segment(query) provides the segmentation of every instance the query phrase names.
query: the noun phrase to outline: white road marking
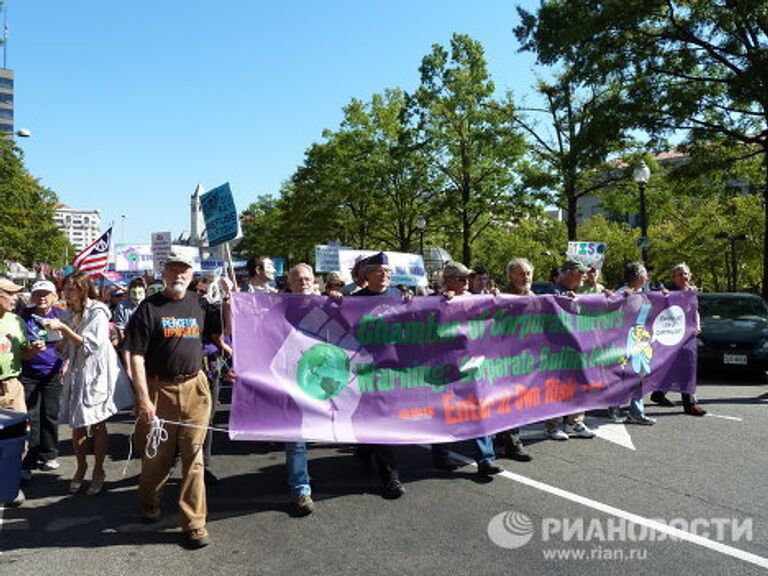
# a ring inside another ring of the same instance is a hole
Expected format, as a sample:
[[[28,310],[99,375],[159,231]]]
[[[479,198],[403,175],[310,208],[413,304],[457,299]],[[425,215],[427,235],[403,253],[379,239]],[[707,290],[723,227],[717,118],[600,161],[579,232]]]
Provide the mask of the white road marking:
[[[704,416],[708,416],[729,420],[741,422],[743,421],[742,418],[735,417],[723,415],[720,415],[709,412]]]
[[[665,534],[744,561],[768,569],[768,559],[746,551],[659,522],[591,499],[545,483],[509,471],[505,471],[497,475],[559,497],[585,506],[604,513],[612,515]],[[451,458],[466,464],[476,465],[473,459],[454,452],[449,452]]]
[[[594,425],[590,422],[590,427],[597,437],[619,445],[631,450],[636,450],[629,432],[623,423],[606,422],[598,425]]]

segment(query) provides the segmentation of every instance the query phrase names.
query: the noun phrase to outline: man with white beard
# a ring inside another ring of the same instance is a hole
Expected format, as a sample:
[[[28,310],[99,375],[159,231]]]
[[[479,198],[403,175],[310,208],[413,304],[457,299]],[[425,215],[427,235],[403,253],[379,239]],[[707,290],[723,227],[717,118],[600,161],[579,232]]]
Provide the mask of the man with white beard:
[[[163,269],[164,290],[143,300],[133,315],[129,324],[127,347],[130,353],[138,423],[135,437],[139,445],[145,441],[155,418],[185,423],[186,427],[165,423],[166,437],[156,448],[156,453],[147,453],[142,449],[142,468],[138,491],[143,523],[154,523],[160,519],[162,492],[177,451],[182,463],[182,477],[179,502],[183,544],[190,548],[200,548],[209,544],[210,540],[205,526],[207,511],[202,447],[210,414],[211,398],[207,379],[203,369],[202,344],[201,339],[206,323],[216,323],[217,315],[207,315],[195,293],[187,290],[193,275],[192,260],[180,254],[171,253]],[[222,328],[208,324],[210,333],[220,333]]]

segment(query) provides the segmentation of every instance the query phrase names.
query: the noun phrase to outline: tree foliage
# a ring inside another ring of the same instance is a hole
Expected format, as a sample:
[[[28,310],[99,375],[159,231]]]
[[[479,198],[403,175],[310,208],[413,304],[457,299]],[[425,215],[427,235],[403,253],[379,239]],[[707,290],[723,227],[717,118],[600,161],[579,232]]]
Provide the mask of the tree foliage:
[[[65,261],[67,254],[73,254],[74,250],[66,237],[57,227],[54,220],[54,215],[58,200],[52,191],[40,185],[38,181],[28,173],[24,166],[21,151],[15,147],[11,139],[0,137],[0,262],[15,261],[29,267],[35,264],[44,262],[53,265],[62,265]]]
[[[601,85],[587,84],[574,80],[566,70],[552,82],[538,81],[537,91],[545,101],[543,107],[526,109],[527,114],[518,118],[518,123],[530,137],[530,148],[523,178],[530,188],[550,191],[550,201],[564,210],[569,240],[576,240],[577,231],[578,201],[586,195],[594,195],[625,176],[606,164],[610,157],[624,150],[626,146],[626,134],[632,109],[624,101],[620,87],[615,81]]]
[[[453,215],[461,233],[463,262],[468,265],[472,260],[472,244],[494,221],[503,222],[523,206],[524,199],[517,192],[513,170],[524,149],[524,141],[516,131],[514,105],[510,98],[500,102],[494,99],[494,85],[487,70],[482,44],[465,35],[453,34],[449,50],[436,44],[423,60],[420,68],[421,84],[415,96],[420,108],[422,138],[432,167],[447,180],[442,195],[444,209]]]
[[[535,14],[518,9],[522,22],[515,32],[526,50],[535,51],[541,63],[568,62],[579,79],[589,82],[617,81],[622,83],[625,96],[638,110],[636,125],[656,135],[678,130],[688,130],[692,141],[727,140],[753,149],[745,150],[745,154],[760,154],[763,166],[763,211],[768,210],[768,97],[768,11],[764,0],[727,0],[720,2],[693,0],[645,0],[633,3],[630,10],[624,0],[585,0],[578,2],[546,0]],[[764,234],[762,291],[768,297],[768,234]]]

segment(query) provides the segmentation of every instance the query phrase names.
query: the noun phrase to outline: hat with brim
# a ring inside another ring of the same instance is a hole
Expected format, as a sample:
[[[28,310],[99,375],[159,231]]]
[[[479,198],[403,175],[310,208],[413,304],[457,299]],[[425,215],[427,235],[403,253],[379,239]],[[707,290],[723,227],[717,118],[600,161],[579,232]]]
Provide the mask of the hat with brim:
[[[588,267],[582,262],[574,259],[569,259],[564,262],[564,264],[560,267],[560,271],[564,273],[572,271],[578,271],[582,273],[586,273],[588,271]]]
[[[386,253],[382,251],[372,255],[364,260],[366,266],[389,266],[389,259]]]
[[[34,283],[31,290],[31,293],[40,292],[57,293],[56,286],[51,281],[45,280],[41,280]]]
[[[191,257],[181,253],[174,252],[170,252],[165,262],[166,266],[170,264],[177,263],[183,264],[190,268],[193,267],[193,262]]]
[[[6,292],[11,293],[15,293],[23,290],[23,287],[15,283],[8,278],[0,277],[0,288]]]
[[[443,271],[443,278],[458,278],[460,279],[467,278],[472,271],[463,264],[459,262],[449,262],[444,265]]]

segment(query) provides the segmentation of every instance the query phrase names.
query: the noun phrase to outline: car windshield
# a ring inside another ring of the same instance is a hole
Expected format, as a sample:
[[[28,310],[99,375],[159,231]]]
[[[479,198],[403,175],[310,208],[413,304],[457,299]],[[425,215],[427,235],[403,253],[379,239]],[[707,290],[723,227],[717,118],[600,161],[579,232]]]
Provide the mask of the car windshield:
[[[768,317],[768,310],[765,304],[762,300],[755,298],[718,298],[706,299],[702,298],[699,303],[699,310],[702,318],[734,319],[746,317],[760,317],[764,318]]]

